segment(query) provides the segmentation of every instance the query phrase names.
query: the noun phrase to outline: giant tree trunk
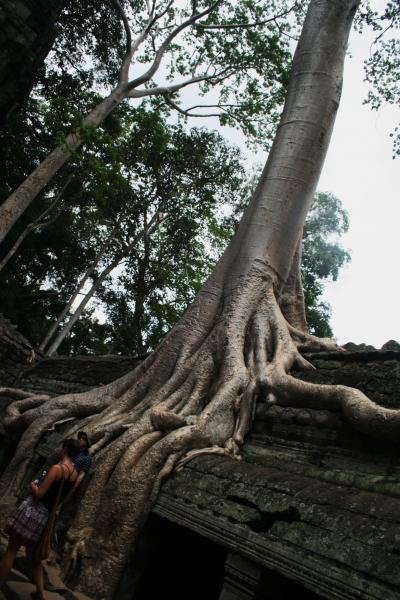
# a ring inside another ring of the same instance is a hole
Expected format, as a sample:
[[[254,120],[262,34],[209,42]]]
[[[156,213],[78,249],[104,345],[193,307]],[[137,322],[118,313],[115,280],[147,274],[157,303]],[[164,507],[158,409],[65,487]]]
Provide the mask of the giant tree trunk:
[[[296,253],[305,217],[316,186],[327,148],[340,96],[343,63],[349,31],[358,0],[311,0],[294,60],[287,98],[275,141],[259,184],[236,234],[210,277],[188,310],[159,347],[137,369],[109,385],[83,394],[65,396],[53,399],[29,398],[11,404],[6,422],[10,430],[23,432],[15,457],[2,478],[3,489],[18,487],[29,460],[29,455],[45,429],[56,422],[71,416],[77,418],[70,430],[71,435],[84,426],[93,441],[95,473],[69,533],[73,558],[80,552],[80,561],[65,561],[68,574],[80,563],[79,587],[98,598],[111,598],[136,536],[155,498],[162,479],[175,467],[204,451],[236,455],[250,424],[257,395],[280,404],[340,410],[354,427],[368,434],[397,440],[400,433],[400,413],[375,405],[359,391],[347,387],[314,385],[293,378],[288,373],[294,362],[309,366],[297,349],[311,338],[301,327]],[[286,320],[279,305],[281,295],[284,300],[286,318],[296,315],[295,324]],[[288,310],[291,294],[296,307],[294,311]]]

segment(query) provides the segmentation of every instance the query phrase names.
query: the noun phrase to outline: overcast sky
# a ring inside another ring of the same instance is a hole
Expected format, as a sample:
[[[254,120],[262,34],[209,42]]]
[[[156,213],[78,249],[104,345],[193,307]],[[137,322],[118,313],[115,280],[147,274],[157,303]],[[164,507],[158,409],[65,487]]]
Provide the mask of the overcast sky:
[[[332,139],[319,184],[318,190],[331,192],[341,200],[350,217],[350,232],[342,238],[344,246],[351,251],[352,262],[343,269],[337,281],[326,285],[325,299],[331,304],[332,310],[331,322],[336,339],[342,344],[348,341],[369,343],[379,348],[390,339],[400,340],[400,322],[398,316],[400,308],[400,269],[399,265],[400,213],[400,158],[392,160],[392,141],[389,135],[400,120],[400,108],[387,106],[377,112],[362,104],[367,94],[368,84],[364,83],[363,60],[369,56],[372,37],[353,32],[350,41],[350,55],[346,60],[342,98]],[[238,134],[222,129],[222,134],[241,146],[245,153],[244,142]],[[374,6],[381,7],[387,2],[379,0],[374,2]],[[261,162],[266,159],[259,155],[257,159]]]
[[[332,305],[332,327],[340,344],[349,341],[366,342],[378,347],[390,339],[400,340],[400,322],[398,316],[400,305],[399,229],[400,225],[400,159],[393,160],[390,134],[400,119],[399,107],[385,107],[377,112],[362,104],[368,89],[367,84],[363,82],[363,60],[369,55],[370,41],[365,37],[353,32],[350,43],[351,56],[346,62],[343,93],[331,144],[320,181],[319,188],[333,193],[341,199],[350,216],[350,232],[343,238],[343,242],[351,251],[352,261],[343,271],[338,281],[327,286],[326,298]]]

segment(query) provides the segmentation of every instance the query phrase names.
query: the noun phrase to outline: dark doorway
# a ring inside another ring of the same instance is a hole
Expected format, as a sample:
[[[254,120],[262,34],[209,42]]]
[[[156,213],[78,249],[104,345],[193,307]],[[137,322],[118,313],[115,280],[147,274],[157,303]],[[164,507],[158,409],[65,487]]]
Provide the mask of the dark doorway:
[[[178,600],[218,600],[223,584],[226,550],[193,532],[159,517],[152,515],[147,523],[145,535],[148,546],[145,568],[132,600],[150,600],[160,598],[171,598]]]

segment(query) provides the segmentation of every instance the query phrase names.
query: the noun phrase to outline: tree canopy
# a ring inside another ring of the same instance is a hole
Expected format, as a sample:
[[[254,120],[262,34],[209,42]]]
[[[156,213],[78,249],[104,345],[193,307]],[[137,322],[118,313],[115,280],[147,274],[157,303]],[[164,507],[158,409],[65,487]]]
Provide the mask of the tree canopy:
[[[220,116],[221,123],[240,128],[258,144],[268,145],[275,127],[287,85],[290,62],[290,45],[299,28],[299,21],[304,15],[305,2],[281,0],[254,2],[235,0],[211,2],[161,2],[149,17],[149,4],[143,0],[101,1],[82,3],[77,0],[72,0],[66,4],[57,24],[57,35],[52,55],[48,61],[42,83],[47,86],[49,77],[63,79],[67,74],[80,81],[87,91],[116,85],[120,68],[127,48],[126,36],[133,39],[147,26],[146,34],[133,58],[135,72],[144,72],[157,62],[154,74],[158,79],[148,79],[150,96],[158,84],[165,87],[155,105],[164,104],[187,115],[212,113]],[[192,81],[197,90],[199,106],[193,109],[178,95],[180,83]],[[167,89],[172,83],[178,83],[177,91]],[[164,46],[169,35],[172,41]],[[204,13],[204,18],[194,17]],[[209,90],[216,90],[208,96]]]
[[[361,34],[367,28],[371,28],[375,33],[375,39],[371,47],[370,55],[365,61],[365,70],[366,80],[372,85],[365,101],[374,111],[386,104],[392,104],[398,106],[400,102],[400,38],[399,34],[400,24],[400,2],[396,0],[388,0],[380,10],[375,9],[373,3],[367,2],[363,5],[356,18],[356,27]],[[400,155],[400,127],[398,126],[392,134],[393,140],[393,149],[394,157]]]
[[[43,194],[38,207],[31,207],[3,247],[6,252],[29,223],[61,194],[57,204],[45,219],[44,226],[34,230],[0,274],[2,310],[36,346],[43,340],[50,326],[77,289],[76,308],[110,263],[114,266],[73,328],[60,347],[60,353],[109,353],[144,354],[155,348],[179,318],[211,271],[233,233],[254,186],[254,175],[246,173],[238,150],[227,145],[218,133],[196,128],[188,130],[182,125],[169,125],[161,113],[142,107],[121,106],[98,132],[88,132],[86,146]],[[306,223],[303,269],[307,311],[311,331],[320,335],[329,335],[329,309],[317,300],[322,292],[322,280],[329,277],[336,278],[338,269],[348,256],[337,244],[328,242],[329,235],[343,233],[347,226],[347,220],[338,200],[320,194]],[[33,163],[38,152],[44,152],[53,142],[53,134],[65,120],[72,120],[79,105],[74,101],[51,94],[47,100],[30,100],[22,114],[14,117],[0,134],[5,142],[1,144],[4,188],[11,187],[16,174],[11,167],[18,155],[22,169]],[[143,238],[144,219],[150,220],[157,214],[162,214],[162,221],[147,239]],[[97,261],[85,285],[76,286],[97,256]],[[58,329],[68,323],[68,312]],[[21,143],[29,134],[31,145]]]

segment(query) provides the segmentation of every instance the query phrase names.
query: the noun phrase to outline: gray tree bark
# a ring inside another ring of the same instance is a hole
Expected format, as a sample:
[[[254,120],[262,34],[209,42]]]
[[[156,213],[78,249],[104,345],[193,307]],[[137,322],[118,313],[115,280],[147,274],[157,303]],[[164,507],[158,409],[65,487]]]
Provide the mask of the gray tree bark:
[[[76,420],[69,431],[72,435],[84,425],[93,442],[95,472],[70,530],[64,563],[65,573],[70,576],[80,559],[79,588],[104,600],[111,598],[135,540],[156,496],[162,481],[171,471],[201,453],[216,453],[237,456],[251,422],[257,395],[264,392],[269,400],[284,405],[314,407],[338,411],[357,429],[369,435],[398,440],[400,429],[400,412],[375,405],[358,390],[341,386],[315,385],[292,378],[289,372],[295,362],[306,368],[310,366],[298,350],[308,342],[327,348],[327,341],[314,338],[284,318],[278,299],[284,294],[287,315],[289,290],[294,290],[293,303],[299,302],[295,284],[297,268],[296,253],[306,214],[315,190],[328,145],[340,97],[343,65],[349,31],[359,0],[311,0],[294,60],[288,93],[277,135],[257,189],[236,233],[214,271],[188,310],[158,348],[137,369],[109,385],[83,394],[64,396],[48,400],[24,398],[11,404],[5,423],[9,430],[23,432],[15,455],[1,481],[4,490],[17,489],[29,460],[29,456],[46,428],[58,421],[73,416]]]
[[[46,352],[46,356],[53,356],[63,341],[67,336],[77,321],[78,321],[87,305],[99,288],[100,288],[104,281],[118,265],[121,259],[119,256],[118,258],[107,266],[95,280],[88,291],[87,291],[77,307],[66,323],[50,345]]]
[[[78,282],[70,298],[58,317],[53,322],[38,349],[42,352],[45,352],[60,325],[69,313],[71,308],[84,286],[100,263],[115,235],[118,225],[113,230],[107,240],[103,244],[102,248],[98,251],[89,267]]]

